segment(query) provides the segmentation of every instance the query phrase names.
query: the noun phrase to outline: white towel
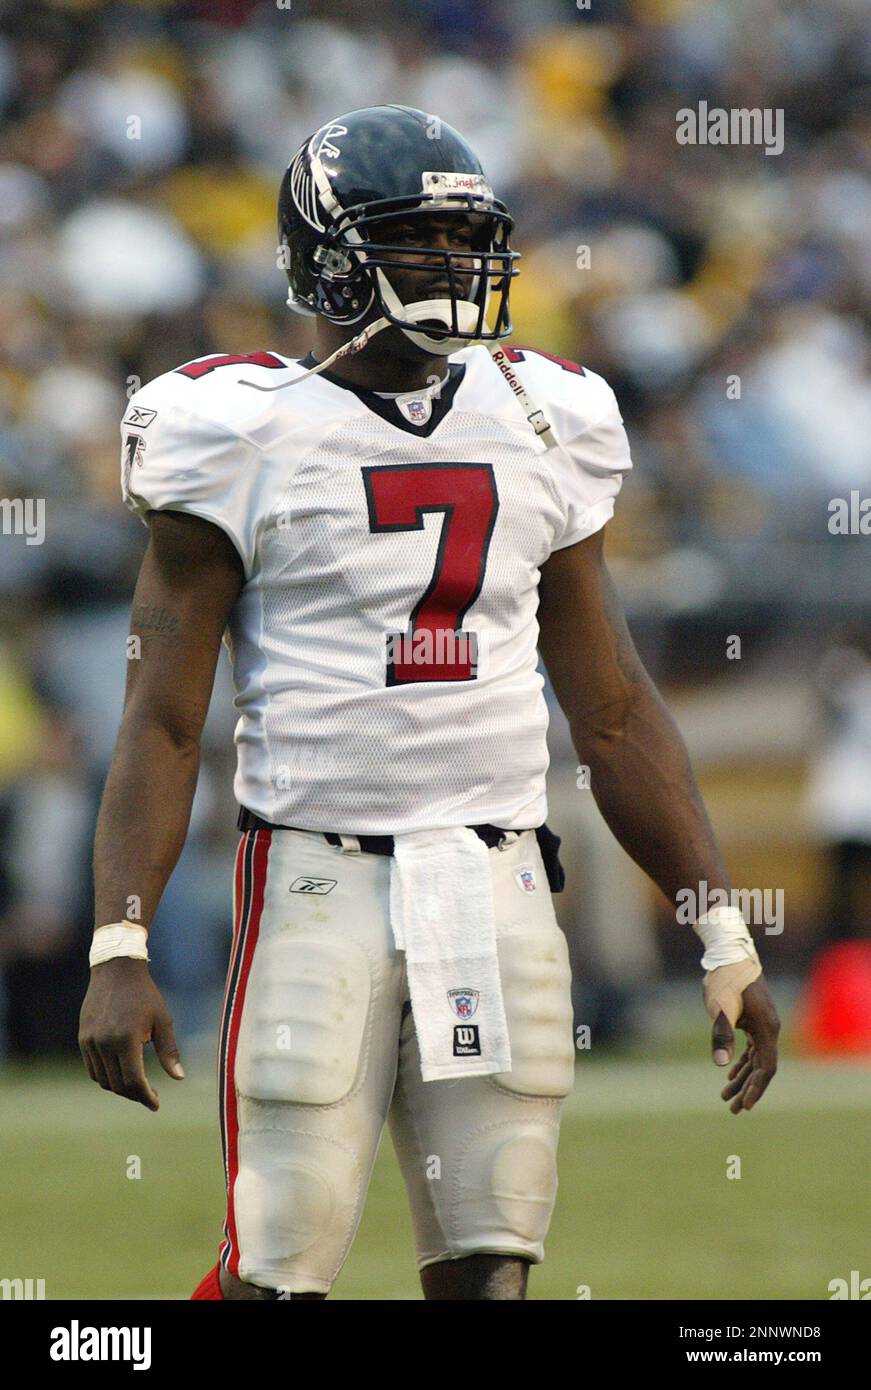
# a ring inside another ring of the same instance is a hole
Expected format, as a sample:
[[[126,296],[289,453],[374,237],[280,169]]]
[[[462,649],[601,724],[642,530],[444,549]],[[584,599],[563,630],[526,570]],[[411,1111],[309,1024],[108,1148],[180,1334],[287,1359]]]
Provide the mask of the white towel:
[[[426,1081],[511,1071],[511,1057],[498,963],[491,873],[488,847],[470,828],[460,827],[395,835],[390,874],[390,914],[396,949],[405,951],[412,1010],[421,1058],[422,1080]]]

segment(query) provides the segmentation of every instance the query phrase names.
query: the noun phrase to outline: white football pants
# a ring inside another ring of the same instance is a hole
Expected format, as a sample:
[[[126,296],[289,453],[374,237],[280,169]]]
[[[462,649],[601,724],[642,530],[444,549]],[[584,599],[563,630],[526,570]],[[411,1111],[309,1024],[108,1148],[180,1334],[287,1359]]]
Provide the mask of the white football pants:
[[[389,918],[390,857],[361,852],[353,836],[334,847],[316,832],[253,829],[241,835],[234,886],[235,930],[224,1004],[219,1055],[220,1110],[228,1206],[220,1259],[228,1270],[250,1284],[296,1292],[328,1292],[340,1271],[357,1230],[384,1123],[388,1120],[411,1206],[419,1267],[480,1253],[507,1254],[540,1263],[557,1190],[557,1145],[562,1102],[572,1089],[574,1060],[569,962],[534,831],[511,832],[490,851],[499,962],[512,1059],[510,1073],[423,1083],[406,978],[404,954],[395,949]]]

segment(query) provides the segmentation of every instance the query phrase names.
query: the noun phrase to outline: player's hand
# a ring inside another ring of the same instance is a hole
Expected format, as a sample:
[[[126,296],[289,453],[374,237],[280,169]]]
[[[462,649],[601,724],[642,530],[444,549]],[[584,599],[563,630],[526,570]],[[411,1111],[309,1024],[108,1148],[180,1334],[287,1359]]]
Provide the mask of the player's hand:
[[[159,1107],[159,1095],[150,1085],[145,1074],[144,1045],[151,1040],[164,1069],[174,1079],[183,1079],[184,1074],[173,1032],[172,1021],[163,997],[149,974],[147,961],[119,956],[94,966],[80,1017],[79,1044],[90,1078],[104,1089],[144,1105],[155,1112]]]
[[[733,1101],[729,1108],[733,1114],[752,1109],[762,1095],[777,1071],[777,1041],[781,1024],[764,976],[760,976],[743,990],[743,1009],[735,1024],[747,1035],[747,1044],[741,1056],[728,1072],[729,1082],[720,1093],[724,1101]],[[715,1062],[724,1066],[734,1056],[735,1036],[727,1015],[721,1011],[713,1027],[712,1045]],[[723,1061],[718,1060],[725,1053]]]

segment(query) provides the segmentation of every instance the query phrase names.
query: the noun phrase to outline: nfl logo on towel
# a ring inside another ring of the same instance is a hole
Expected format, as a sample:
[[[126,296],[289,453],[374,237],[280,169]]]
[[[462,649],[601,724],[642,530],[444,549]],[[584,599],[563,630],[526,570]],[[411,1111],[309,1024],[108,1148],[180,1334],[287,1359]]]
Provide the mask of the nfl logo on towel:
[[[467,989],[454,989],[447,992],[450,1005],[458,1017],[462,1019],[467,1019],[472,1017],[476,1011],[479,999],[479,991]]]

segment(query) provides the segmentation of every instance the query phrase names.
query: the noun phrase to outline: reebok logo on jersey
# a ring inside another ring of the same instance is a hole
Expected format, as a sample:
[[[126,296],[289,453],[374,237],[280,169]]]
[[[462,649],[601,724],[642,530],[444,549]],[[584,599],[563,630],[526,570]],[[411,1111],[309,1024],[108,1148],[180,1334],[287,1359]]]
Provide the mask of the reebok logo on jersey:
[[[327,894],[336,886],[337,880],[307,877],[298,877],[291,885],[289,891],[294,892],[313,894]]]
[[[128,416],[124,418],[123,423],[137,426],[144,429],[148,427],[153,421],[157,413],[156,409],[151,409],[140,407],[132,407]]]
[[[479,1037],[479,1025],[456,1025],[454,1029],[453,1052],[454,1057],[473,1056],[481,1056],[481,1047]]]

